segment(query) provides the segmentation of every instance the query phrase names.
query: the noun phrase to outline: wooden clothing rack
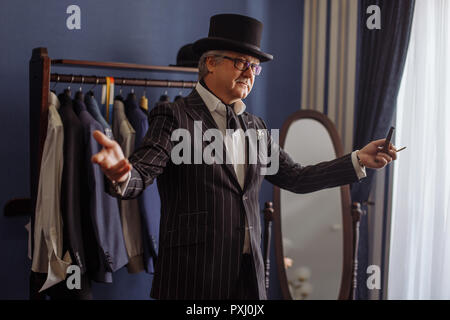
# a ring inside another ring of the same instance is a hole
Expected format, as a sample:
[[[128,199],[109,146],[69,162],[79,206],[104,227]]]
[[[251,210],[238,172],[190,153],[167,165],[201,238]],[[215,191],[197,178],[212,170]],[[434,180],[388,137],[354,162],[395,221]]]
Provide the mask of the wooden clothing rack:
[[[33,49],[29,65],[29,101],[30,137],[29,151],[30,155],[30,190],[31,198],[12,199],[5,205],[4,212],[5,216],[32,215],[34,210],[40,171],[41,161],[48,123],[48,98],[50,87],[50,82],[63,83],[106,84],[106,76],[62,74],[51,73],[52,67],[68,67],[125,70],[137,70],[149,72],[197,74],[199,69],[195,68],[172,66],[160,66],[115,62],[93,61],[62,59],[51,59],[48,55],[47,48],[40,47]],[[114,81],[116,85],[127,86],[159,87],[176,88],[194,88],[197,81],[151,79],[143,79],[115,77]]]

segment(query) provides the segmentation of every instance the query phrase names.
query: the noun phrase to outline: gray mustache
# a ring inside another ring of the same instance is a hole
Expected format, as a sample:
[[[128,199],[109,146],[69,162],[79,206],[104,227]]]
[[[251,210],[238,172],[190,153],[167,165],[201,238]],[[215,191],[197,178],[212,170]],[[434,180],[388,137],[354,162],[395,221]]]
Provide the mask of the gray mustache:
[[[240,82],[244,83],[248,86],[250,87],[250,85],[249,81],[241,79],[237,79],[239,80],[236,80],[236,82]]]

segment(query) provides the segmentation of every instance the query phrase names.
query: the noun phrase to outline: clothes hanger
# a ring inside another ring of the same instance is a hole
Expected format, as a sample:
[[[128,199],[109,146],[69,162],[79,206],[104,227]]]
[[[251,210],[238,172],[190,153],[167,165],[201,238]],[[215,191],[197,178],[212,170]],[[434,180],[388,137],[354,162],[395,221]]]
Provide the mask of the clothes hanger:
[[[134,99],[135,99],[135,95],[134,88],[133,86],[131,89],[131,91],[129,95],[131,97]]]
[[[84,96],[83,95],[82,89],[82,85],[84,82],[84,76],[82,76],[81,79],[81,84],[79,89],[76,93],[75,95],[75,99],[83,100]]]
[[[141,97],[139,106],[140,106],[141,110],[142,109],[146,112],[148,112],[148,100],[146,96],[147,80],[146,78],[145,83],[143,94]]]
[[[136,98],[134,88],[135,87],[132,87],[130,92],[129,92],[127,96],[127,101],[128,99],[135,100]]]
[[[159,102],[169,102],[168,92],[169,91],[165,90],[164,94],[160,96]],[[167,80],[167,87],[171,88],[170,87],[170,81]]]
[[[56,93],[56,89],[55,91],[56,86],[58,83],[60,79],[60,77],[61,76],[57,75],[57,78],[55,83],[51,89],[50,91],[54,93],[55,95]]]
[[[180,90],[178,95],[175,97],[174,101],[178,101],[177,100],[182,98],[182,90]],[[184,90],[185,85],[184,80],[182,80],[182,86]]]
[[[71,97],[71,92],[70,83],[72,83],[74,79],[74,77],[72,74],[71,80],[68,86],[64,91],[64,94],[68,96],[70,99]]]
[[[97,76],[96,78],[96,82],[93,87],[89,90],[87,94],[93,96],[94,96],[94,94],[93,89],[97,86],[99,82],[99,78]]]
[[[125,85],[126,80],[122,80],[122,83],[119,90],[119,94],[117,95],[116,95],[115,99],[118,100],[124,101],[124,99],[122,94],[122,90],[124,83]]]

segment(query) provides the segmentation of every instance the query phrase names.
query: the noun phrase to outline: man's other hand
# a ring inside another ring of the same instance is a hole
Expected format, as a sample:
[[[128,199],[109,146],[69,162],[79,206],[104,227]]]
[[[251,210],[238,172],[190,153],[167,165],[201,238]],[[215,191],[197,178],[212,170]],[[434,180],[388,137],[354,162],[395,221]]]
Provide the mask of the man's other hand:
[[[93,136],[97,142],[103,146],[103,149],[98,153],[92,156],[91,161],[98,164],[101,168],[103,172],[111,181],[116,182],[123,182],[127,180],[128,174],[132,168],[132,166],[129,162],[124,156],[122,149],[116,141],[110,139],[99,131],[97,130],[93,132]]]
[[[395,147],[390,143],[388,154],[381,152],[385,143],[386,139],[382,139],[373,141],[366,145],[363,149],[359,150],[357,154],[360,159],[362,164],[368,168],[379,169],[384,167],[392,161],[397,159],[397,151]]]

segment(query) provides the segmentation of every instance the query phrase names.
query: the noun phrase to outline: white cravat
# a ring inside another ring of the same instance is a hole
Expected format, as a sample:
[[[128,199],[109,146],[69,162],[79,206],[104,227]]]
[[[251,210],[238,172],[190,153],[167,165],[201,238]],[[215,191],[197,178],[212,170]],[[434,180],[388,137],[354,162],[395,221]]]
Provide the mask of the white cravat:
[[[233,165],[238,181],[242,189],[244,188],[245,172],[246,167],[245,162],[246,159],[244,150],[245,146],[245,135],[243,130],[239,129],[233,132],[230,131],[229,134],[226,134],[227,108],[223,103],[220,103],[215,110],[211,112],[215,120],[218,127],[222,133],[224,138],[224,142],[227,152],[227,156],[229,160]],[[220,121],[216,115],[216,117],[214,117],[214,113],[220,114]],[[223,124],[223,120],[225,120],[225,128],[221,125],[219,128],[219,123]]]

